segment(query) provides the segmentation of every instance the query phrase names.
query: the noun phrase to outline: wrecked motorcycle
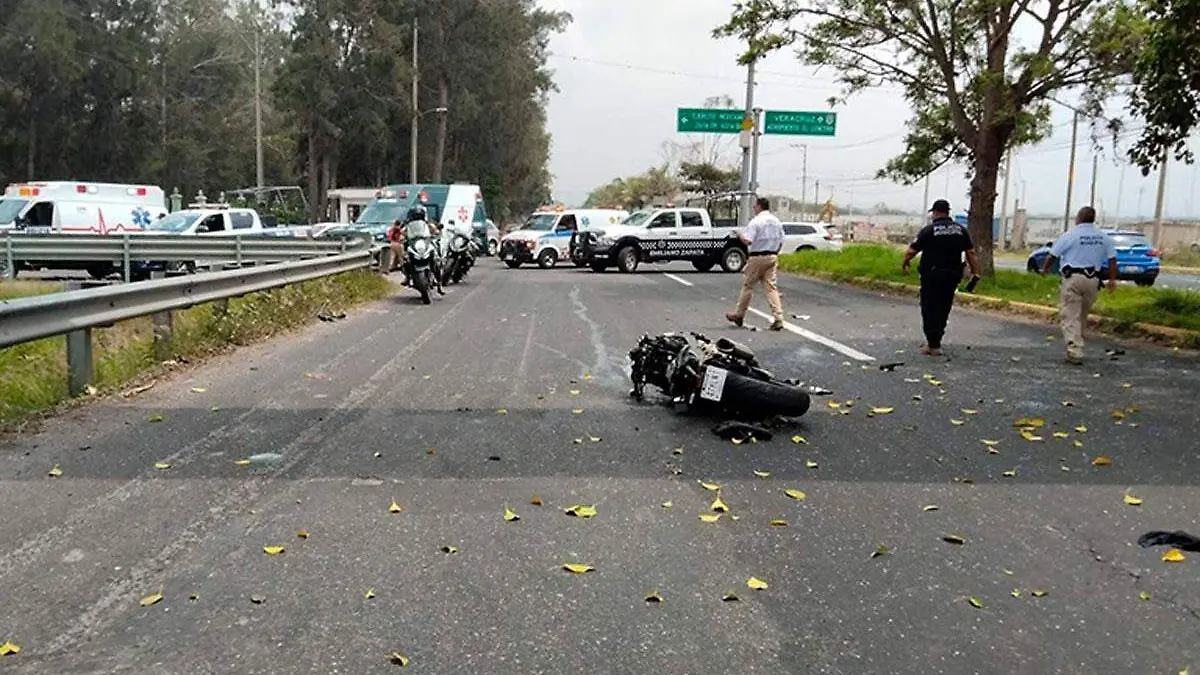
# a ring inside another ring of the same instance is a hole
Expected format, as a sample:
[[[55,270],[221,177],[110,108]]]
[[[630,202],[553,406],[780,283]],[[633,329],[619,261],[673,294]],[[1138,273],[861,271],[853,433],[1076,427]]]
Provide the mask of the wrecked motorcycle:
[[[676,403],[698,411],[718,411],[745,417],[799,417],[806,413],[810,405],[809,393],[796,385],[778,379],[760,366],[754,353],[746,346],[724,338],[713,341],[703,335],[692,332],[696,347],[684,334],[670,333],[654,336],[645,335],[630,353],[633,388],[629,395],[639,400],[643,398],[645,385],[651,384],[659,388]]]

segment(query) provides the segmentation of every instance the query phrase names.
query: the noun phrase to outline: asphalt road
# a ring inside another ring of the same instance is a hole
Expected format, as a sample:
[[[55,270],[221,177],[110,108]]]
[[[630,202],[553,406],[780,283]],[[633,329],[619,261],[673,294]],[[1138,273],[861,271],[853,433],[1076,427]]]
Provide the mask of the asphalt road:
[[[0,635],[23,649],[0,660],[4,673],[370,673],[396,670],[386,655],[396,650],[410,659],[405,673],[1167,673],[1200,668],[1200,552],[1172,564],[1134,542],[1149,529],[1200,531],[1200,377],[1194,357],[1133,345],[1113,361],[1103,355],[1112,342],[1092,340],[1085,368],[1062,365],[1062,343],[1051,328],[955,311],[943,359],[919,357],[919,318],[912,302],[790,278],[783,285],[793,332],[734,330],[721,319],[740,283],[736,276],[679,269],[600,275],[572,269],[509,271],[485,259],[470,282],[424,308],[409,291],[347,317],[216,358],[128,399],[116,397],[66,411],[39,431],[0,440]],[[770,369],[834,391],[772,442],[734,446],[710,433],[711,423],[627,398],[626,354],[642,333],[673,329],[733,336],[753,346]],[[730,512],[711,525],[700,520],[715,497],[699,481],[718,483]],[[1044,417],[1043,441],[1025,441],[1012,424],[1022,416]],[[573,504],[596,505],[591,520],[563,514]],[[592,564],[596,571],[575,576],[562,563]],[[236,463],[257,453],[278,453],[276,461]],[[768,582],[765,591],[747,588],[750,576]],[[808,493],[804,502],[786,497],[789,487]],[[867,416],[873,406],[894,407],[893,413]],[[665,603],[643,601],[656,590]]]
[[[1200,290],[1200,277],[1195,276],[1169,273],[1164,272],[1159,275],[1155,284],[1156,288],[1170,288],[1186,290]],[[1026,263],[1018,260],[996,259],[995,264],[997,268],[1020,271],[1026,271]]]

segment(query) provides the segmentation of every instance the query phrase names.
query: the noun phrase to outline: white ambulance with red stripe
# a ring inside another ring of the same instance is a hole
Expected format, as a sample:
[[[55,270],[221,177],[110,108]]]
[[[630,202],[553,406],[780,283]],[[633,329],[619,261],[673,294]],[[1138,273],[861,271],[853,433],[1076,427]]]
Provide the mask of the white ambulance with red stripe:
[[[151,223],[167,214],[165,191],[156,186],[65,181],[47,181],[12,184],[8,186],[0,202],[0,233],[16,230],[29,234],[65,233],[70,234],[117,234],[142,231]]]

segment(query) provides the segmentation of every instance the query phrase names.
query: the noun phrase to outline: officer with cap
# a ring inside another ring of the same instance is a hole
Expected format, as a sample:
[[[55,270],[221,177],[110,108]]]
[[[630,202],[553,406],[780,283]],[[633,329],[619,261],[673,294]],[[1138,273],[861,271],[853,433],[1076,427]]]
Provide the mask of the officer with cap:
[[[920,300],[923,329],[927,341],[920,348],[922,353],[931,356],[940,356],[941,343],[952,307],[956,290],[963,276],[963,258],[964,252],[975,282],[979,276],[979,264],[967,228],[950,217],[950,205],[946,199],[937,199],[930,208],[931,222],[921,230],[905,252],[902,269],[906,274],[913,258],[920,254]]]
[[[1108,290],[1115,293],[1117,270],[1115,244],[1107,234],[1094,226],[1095,208],[1085,205],[1077,213],[1076,226],[1057,239],[1052,246],[1042,268],[1043,275],[1049,273],[1055,261],[1060,260],[1059,270],[1061,274],[1059,312],[1063,335],[1067,350],[1066,361],[1073,365],[1083,365],[1083,330],[1087,316],[1098,294],[1101,285],[1100,274],[1106,262],[1108,269]]]

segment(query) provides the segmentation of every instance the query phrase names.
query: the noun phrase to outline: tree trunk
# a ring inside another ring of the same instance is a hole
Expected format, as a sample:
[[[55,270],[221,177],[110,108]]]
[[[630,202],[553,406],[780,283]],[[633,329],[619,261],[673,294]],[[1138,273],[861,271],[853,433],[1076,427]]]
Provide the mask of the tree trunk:
[[[37,116],[35,114],[30,116],[29,125],[27,155],[26,180],[31,181],[36,180],[35,171],[35,162],[37,146]]]
[[[997,195],[996,189],[1004,141],[996,131],[981,131],[981,141],[975,155],[974,174],[970,186],[970,201],[968,221],[969,232],[980,264],[982,274],[989,277],[994,276],[993,245],[993,220]]]
[[[434,163],[431,182],[435,184],[442,184],[445,150],[448,126],[448,112],[438,113],[435,141],[435,150]],[[448,104],[448,83],[443,72],[438,75],[438,100],[437,107],[446,108]]]
[[[328,207],[328,191],[332,184],[331,166],[332,164],[332,153],[323,151],[322,154],[322,160],[321,181],[319,193],[319,210],[323,220],[329,220]]]
[[[318,155],[318,145],[316,123],[314,119],[310,124],[308,135],[307,161],[308,191],[310,210],[309,216],[311,223],[317,223],[323,220],[320,216],[322,208],[320,193],[320,165]]]

